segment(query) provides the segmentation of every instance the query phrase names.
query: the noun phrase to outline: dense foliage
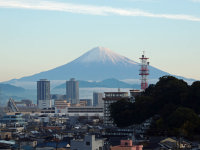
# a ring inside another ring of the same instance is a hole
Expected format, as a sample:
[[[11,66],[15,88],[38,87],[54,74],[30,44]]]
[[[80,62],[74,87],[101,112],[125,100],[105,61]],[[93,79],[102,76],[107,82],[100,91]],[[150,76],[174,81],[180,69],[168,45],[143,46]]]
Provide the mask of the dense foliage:
[[[125,127],[134,124],[139,124],[152,117],[153,121],[150,129],[148,133],[150,134],[169,135],[190,137],[194,137],[194,135],[200,135],[200,119],[198,115],[200,114],[200,81],[195,81],[192,85],[188,85],[185,81],[178,79],[172,76],[162,76],[159,80],[155,85],[151,85],[143,92],[141,96],[136,97],[135,104],[128,101],[122,100],[112,104],[110,108],[111,112],[111,116],[116,124],[120,127]]]

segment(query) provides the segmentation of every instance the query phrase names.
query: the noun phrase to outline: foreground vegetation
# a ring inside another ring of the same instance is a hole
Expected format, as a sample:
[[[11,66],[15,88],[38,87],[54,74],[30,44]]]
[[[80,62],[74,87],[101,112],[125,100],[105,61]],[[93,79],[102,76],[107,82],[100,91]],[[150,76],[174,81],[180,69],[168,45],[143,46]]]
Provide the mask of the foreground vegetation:
[[[150,130],[149,129],[148,134],[158,135],[179,136],[183,136],[189,138],[199,138],[200,132],[200,117],[198,116],[200,113],[200,81],[196,81],[191,85],[189,85],[184,81],[171,76],[162,76],[159,80],[155,85],[151,85],[143,92],[141,96],[136,97],[135,104],[125,100],[122,100],[112,104],[110,108],[111,113],[111,117],[114,121],[115,125],[116,123],[118,127],[124,127],[129,126],[135,124],[139,124],[152,117],[153,119]]]

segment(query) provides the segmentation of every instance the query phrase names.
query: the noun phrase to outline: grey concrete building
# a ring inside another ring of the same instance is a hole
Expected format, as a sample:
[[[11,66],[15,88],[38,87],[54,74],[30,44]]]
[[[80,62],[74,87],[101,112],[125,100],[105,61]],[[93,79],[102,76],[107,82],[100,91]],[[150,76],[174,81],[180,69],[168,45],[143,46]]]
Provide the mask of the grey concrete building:
[[[51,102],[50,87],[50,81],[49,81],[46,79],[39,79],[41,80],[37,81],[37,105],[42,108],[49,107]]]
[[[85,135],[84,139],[80,139],[74,140],[71,141],[71,148],[69,149],[74,150],[103,150],[104,144],[104,139],[95,139],[95,135]]]
[[[67,101],[71,103],[72,104],[78,104],[79,102],[79,82],[77,81],[73,78],[72,78],[68,81],[66,81],[66,93]]]
[[[103,97],[103,93],[93,92],[93,106],[102,106],[103,108],[103,99],[102,101]]]

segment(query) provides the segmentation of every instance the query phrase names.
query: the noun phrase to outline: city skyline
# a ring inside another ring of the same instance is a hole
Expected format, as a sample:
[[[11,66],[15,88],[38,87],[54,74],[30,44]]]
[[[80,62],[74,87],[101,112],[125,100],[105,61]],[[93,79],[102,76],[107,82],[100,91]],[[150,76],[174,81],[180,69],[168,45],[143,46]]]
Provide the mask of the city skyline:
[[[200,46],[198,40],[200,37],[200,31],[199,27],[200,23],[200,1],[196,0],[181,0],[172,1],[144,0],[140,1],[136,0],[123,0],[109,1],[87,0],[83,2],[79,0],[75,1],[50,0],[48,1],[39,0],[33,1],[29,0],[25,1],[19,0],[0,0],[0,5],[1,15],[0,13],[1,26],[0,30],[1,34],[0,39],[2,43],[0,46],[1,55],[0,59],[2,75],[0,81],[6,81],[15,78],[19,78],[35,74],[40,72],[45,71],[70,62],[93,47],[100,46],[107,47],[114,51],[135,61],[139,62],[139,57],[144,49],[147,56],[151,58],[150,63],[153,66],[172,74],[200,80],[200,72],[197,68],[200,61],[198,58]]]

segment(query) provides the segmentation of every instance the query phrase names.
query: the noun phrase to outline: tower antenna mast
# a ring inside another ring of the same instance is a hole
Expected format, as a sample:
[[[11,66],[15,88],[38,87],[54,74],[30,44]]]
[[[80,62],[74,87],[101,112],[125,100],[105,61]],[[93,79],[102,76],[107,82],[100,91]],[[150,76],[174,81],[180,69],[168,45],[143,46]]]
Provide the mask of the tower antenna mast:
[[[150,59],[145,56],[145,52],[144,50],[141,58],[139,58],[141,61],[140,67],[141,65],[139,72],[140,77],[141,75],[141,89],[144,90],[148,87],[148,81],[147,77],[149,74],[149,69],[148,68],[149,64],[148,59]]]

